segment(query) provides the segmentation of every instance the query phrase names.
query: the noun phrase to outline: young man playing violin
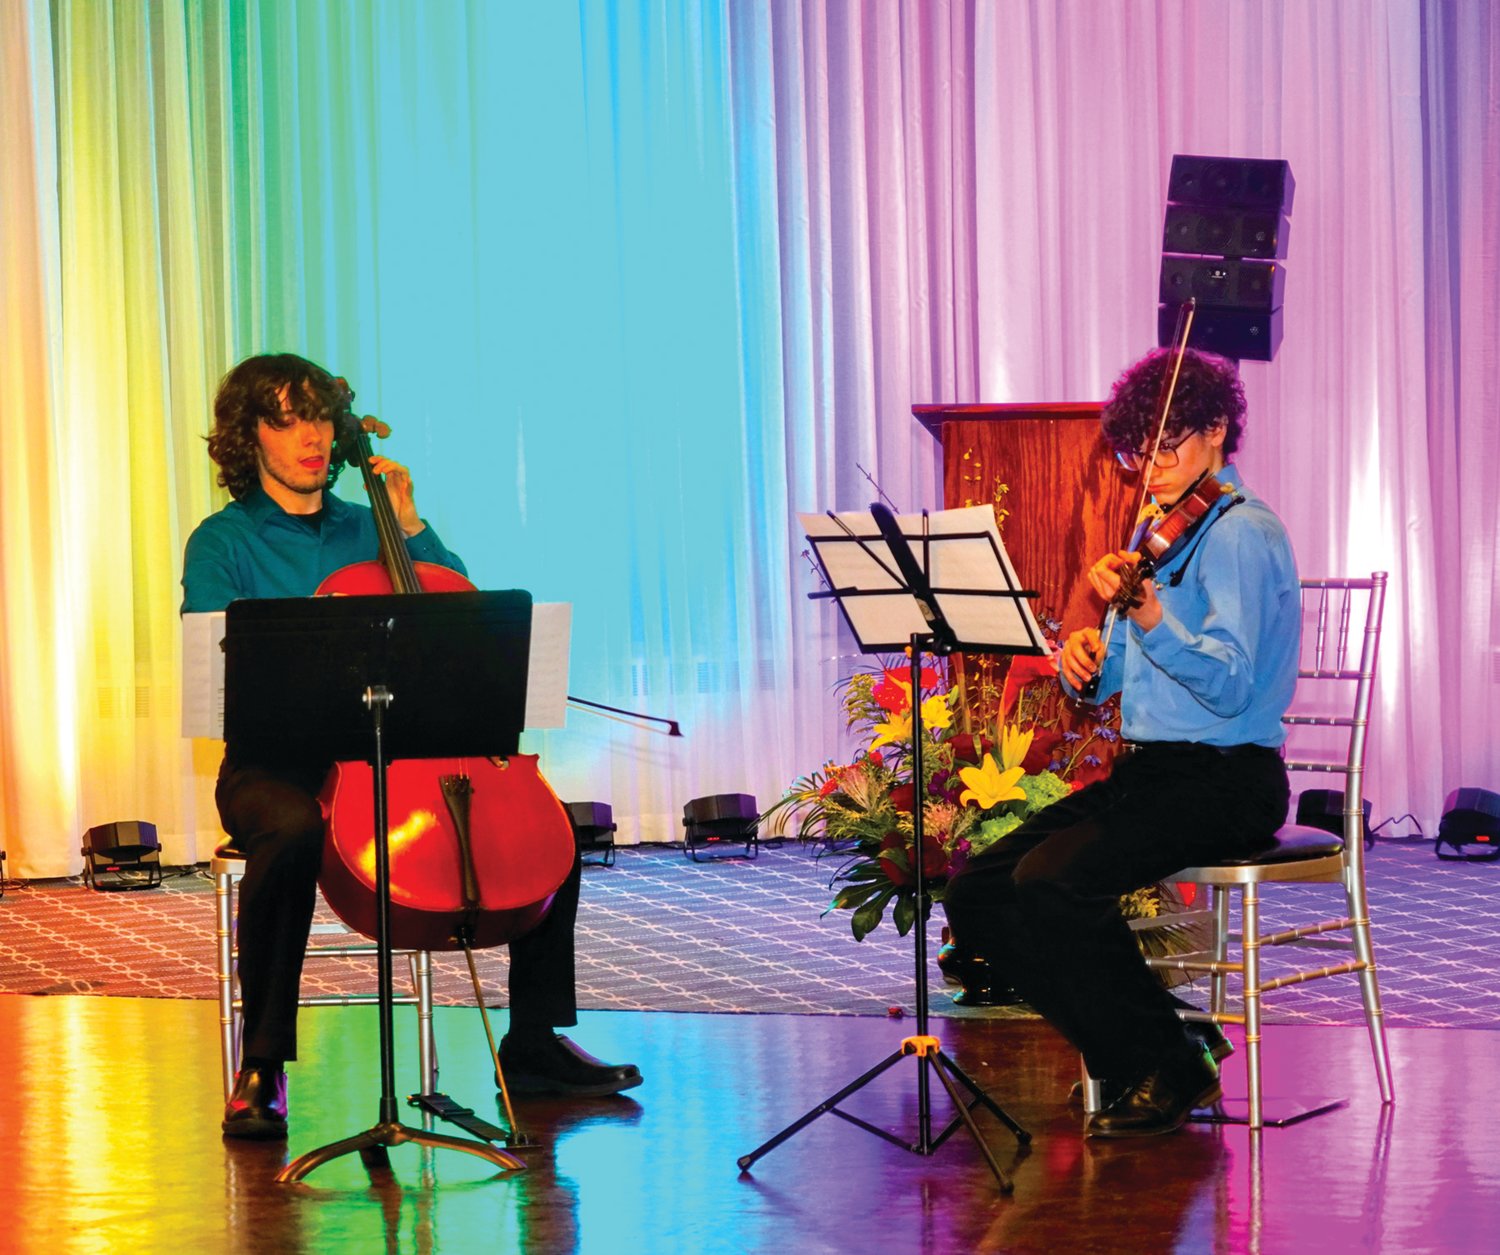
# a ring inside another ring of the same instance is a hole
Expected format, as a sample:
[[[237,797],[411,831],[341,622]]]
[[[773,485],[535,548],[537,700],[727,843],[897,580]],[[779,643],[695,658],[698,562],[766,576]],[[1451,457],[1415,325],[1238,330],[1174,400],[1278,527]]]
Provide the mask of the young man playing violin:
[[[199,525],[186,544],[182,612],[219,611],[235,599],[310,596],[335,569],[376,558],[380,544],[370,507],[347,503],[329,491],[343,460],[334,444],[334,421],[351,394],[323,369],[293,354],[250,357],[230,371],[218,389],[209,451],[234,501]],[[238,917],[239,970],[243,1007],[242,1064],[222,1122],[226,1137],[282,1138],[287,1131],[286,1062],[296,1058],[296,1018],[301,968],[315,904],[325,824],[317,796],[332,763],[270,764],[248,761],[228,743],[215,794],[223,827],[246,857]],[[500,1050],[511,1092],[602,1097],[642,1083],[635,1065],[603,1064],[553,1030],[575,1024],[574,928],[581,871],[576,861],[542,924],[510,944],[510,1026]],[[417,513],[408,470],[384,457],[371,457],[370,466],[384,481],[411,557],[464,573],[464,566]]]
[[[1199,521],[1140,584],[1105,642],[1092,626],[1071,633],[1057,659],[1063,689],[1076,699],[1097,676],[1096,701],[1121,693],[1123,748],[1109,775],[1041,812],[964,870],[947,888],[944,905],[957,939],[980,954],[1080,1051],[1091,1075],[1104,1081],[1105,1107],[1086,1124],[1087,1137],[1124,1137],[1166,1133],[1179,1128],[1192,1110],[1221,1096],[1215,1061],[1231,1049],[1217,1026],[1182,1023],[1178,1003],[1149,969],[1119,910],[1118,898],[1195,864],[1252,855],[1285,820],[1290,789],[1278,749],[1285,736],[1280,720],[1293,695],[1300,624],[1298,576],[1288,536],[1276,515],[1244,485],[1229,459],[1241,440],[1245,411],[1243,390],[1231,363],[1190,349],[1185,352],[1165,425],[1161,424],[1163,379],[1175,355],[1160,349],[1133,365],[1118,379],[1102,414],[1103,434],[1158,507],[1168,511],[1207,473],[1230,490],[1212,499]],[[1087,572],[1092,588],[1109,604],[1131,583],[1138,552],[1104,554]]]

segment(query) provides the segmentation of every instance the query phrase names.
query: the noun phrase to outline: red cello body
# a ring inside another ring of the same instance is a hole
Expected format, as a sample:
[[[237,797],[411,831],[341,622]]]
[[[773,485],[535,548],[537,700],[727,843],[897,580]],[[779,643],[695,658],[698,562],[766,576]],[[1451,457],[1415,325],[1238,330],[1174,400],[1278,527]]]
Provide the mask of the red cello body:
[[[542,920],[576,858],[575,840],[566,809],[538,770],[536,755],[514,755],[508,759],[398,759],[387,767],[387,811],[390,864],[390,939],[399,948],[445,950],[500,945],[531,930]],[[373,768],[363,761],[335,765],[320,795],[326,820],[320,884],[327,902],[346,924],[368,937],[376,934]],[[475,592],[467,578],[438,564],[412,562],[382,481],[368,470],[369,442],[356,422],[356,448],[381,540],[381,561],[356,564],[330,574],[317,589],[319,595]]]
[[[387,791],[392,943],[399,948],[438,950],[461,949],[460,926],[466,927],[470,947],[481,948],[509,942],[540,923],[572,865],[575,844],[565,808],[538,770],[535,755],[514,755],[500,766],[488,759],[399,759],[387,767]],[[336,764],[320,795],[327,817],[320,885],[330,906],[348,926],[367,936],[375,936],[375,864],[371,766],[360,761]],[[477,910],[467,911],[463,892],[465,873],[459,837],[439,782],[451,774],[467,777],[472,789],[470,824],[474,876],[479,889]]]

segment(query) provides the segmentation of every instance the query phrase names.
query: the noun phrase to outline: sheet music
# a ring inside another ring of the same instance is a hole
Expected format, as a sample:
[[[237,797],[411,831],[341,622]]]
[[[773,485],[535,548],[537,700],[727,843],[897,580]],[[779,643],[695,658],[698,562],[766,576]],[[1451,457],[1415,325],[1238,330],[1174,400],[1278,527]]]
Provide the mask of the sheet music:
[[[223,646],[226,616],[224,611],[182,615],[182,737],[223,739],[225,674]],[[565,727],[571,622],[571,603],[535,603],[532,614],[525,726],[529,729]]]
[[[931,512],[928,517],[929,550],[931,557],[930,583],[934,589],[963,589],[1017,591],[1022,587],[1000,536],[993,508],[987,505]],[[961,593],[935,593],[935,598],[958,639],[1010,648],[1031,648],[1044,638],[1027,601],[965,595]],[[923,520],[920,514],[899,516],[900,528],[920,560]],[[938,537],[983,532],[986,540],[936,543]]]
[[[839,512],[836,521],[824,514],[802,513],[798,515],[804,530],[825,567],[833,589],[893,589],[891,597],[875,595],[850,598],[840,603],[857,640],[863,643],[882,642],[882,647],[900,648],[900,642],[927,631],[927,625],[910,594],[905,591],[897,573],[896,561],[867,511]],[[865,542],[871,552],[858,544],[841,542],[851,533]],[[825,539],[839,543],[823,545],[818,542]],[[906,519],[901,518],[904,532]]]
[[[565,726],[572,607],[570,603],[533,603],[532,612],[525,729],[561,728]]]
[[[838,513],[836,520],[823,514],[799,514],[799,518],[835,590],[864,590],[864,595],[840,597],[839,603],[854,634],[867,651],[896,650],[913,635],[929,630],[915,599],[902,590],[897,563],[869,512]],[[897,516],[898,525],[919,564],[927,554],[929,583],[934,590],[1018,591],[1022,588],[999,533],[992,506],[979,506],[928,512],[924,547],[924,519],[920,513]],[[1043,635],[1025,598],[981,596],[968,592],[934,592],[933,598],[957,639],[970,649],[991,648],[1004,651],[1046,652]],[[894,590],[889,598],[880,593],[885,587]],[[848,541],[851,533],[865,544]]]
[[[222,739],[224,715],[224,653],[222,647],[225,634],[225,611],[182,615],[182,737]]]

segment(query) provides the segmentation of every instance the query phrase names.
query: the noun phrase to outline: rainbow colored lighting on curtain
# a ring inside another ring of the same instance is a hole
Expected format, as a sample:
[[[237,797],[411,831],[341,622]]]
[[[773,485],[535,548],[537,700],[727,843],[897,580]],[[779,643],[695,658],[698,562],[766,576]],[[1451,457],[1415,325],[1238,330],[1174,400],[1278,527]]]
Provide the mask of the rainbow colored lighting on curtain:
[[[0,839],[16,877],[70,874],[85,827],[127,817],[157,822],[169,862],[204,859],[218,832],[211,797],[216,748],[178,737],[178,569],[187,532],[223,500],[203,447],[214,383],[241,356],[268,349],[298,350],[336,369],[395,431],[389,450],[413,467],[420,506],[482,584],[574,603],[573,692],[682,721],[684,741],[580,715],[536,743],[561,794],[612,801],[625,839],[679,839],[681,804],[703,793],[753,791],[767,806],[799,770],[842,752],[826,693],[853,661],[827,607],[813,604],[794,510],[859,507],[873,496],[860,464],[904,507],[938,505],[934,444],[909,418],[913,401],[1091,400],[1152,338],[1165,172],[1174,151],[1287,157],[1297,175],[1285,344],[1275,364],[1245,370],[1253,416],[1242,467],[1289,522],[1304,574],[1393,573],[1369,780],[1377,811],[1435,817],[1445,789],[1498,775],[1496,499],[1486,484],[1497,459],[1500,145],[1494,98],[1500,24],[1484,0],[1303,2],[982,0],[682,0],[662,5],[203,0],[14,0],[0,19]]]

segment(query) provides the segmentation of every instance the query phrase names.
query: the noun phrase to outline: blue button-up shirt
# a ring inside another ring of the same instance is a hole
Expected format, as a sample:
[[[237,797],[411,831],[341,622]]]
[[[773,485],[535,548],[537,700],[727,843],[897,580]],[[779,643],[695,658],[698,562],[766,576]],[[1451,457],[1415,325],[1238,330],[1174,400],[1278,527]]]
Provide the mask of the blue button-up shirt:
[[[323,494],[323,511],[314,519],[287,513],[257,485],[243,498],[232,502],[200,523],[187,542],[182,580],[184,595],[182,613],[223,610],[232,600],[311,596],[327,575],[354,563],[375,560],[380,549],[372,511],[367,506],[348,503],[328,491]],[[406,538],[412,560],[436,563],[466,575],[464,564],[445,547],[430,524],[415,536]]]
[[[1120,616],[1100,675],[1099,701],[1122,692],[1122,733],[1128,741],[1191,741],[1220,746],[1251,744],[1278,746],[1286,739],[1281,720],[1295,688],[1301,623],[1299,579],[1291,546],[1282,523],[1266,504],[1244,486],[1232,464],[1216,475],[1220,482],[1233,486],[1243,502],[1214,506],[1216,517],[1154,577],[1164,616],[1149,632]]]

